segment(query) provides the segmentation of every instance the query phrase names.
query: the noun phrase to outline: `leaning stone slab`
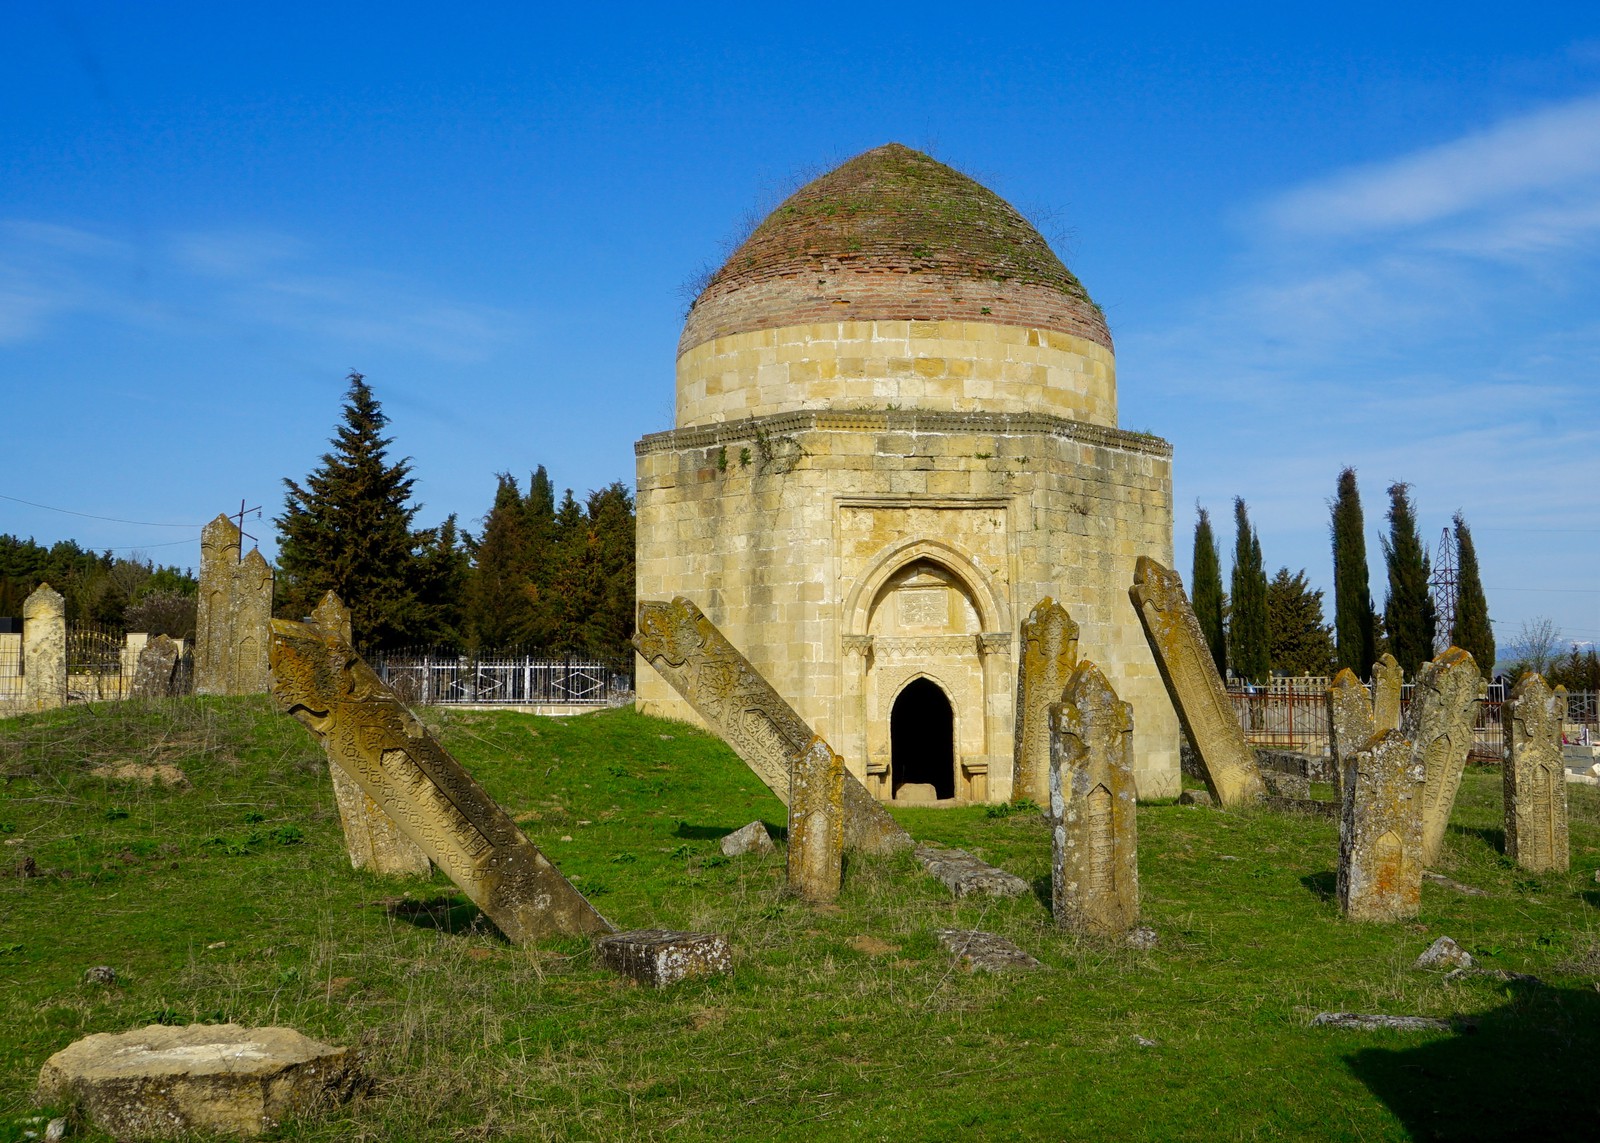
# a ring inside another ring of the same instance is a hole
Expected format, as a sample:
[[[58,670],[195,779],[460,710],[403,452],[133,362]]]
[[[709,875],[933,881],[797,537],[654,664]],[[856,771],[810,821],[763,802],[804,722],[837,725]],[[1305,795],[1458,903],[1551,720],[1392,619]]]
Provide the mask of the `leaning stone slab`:
[[[1401,711],[1404,677],[1402,669],[1392,654],[1385,652],[1373,666],[1373,691],[1372,698],[1375,722],[1375,733],[1382,730],[1401,728]]]
[[[1415,1016],[1400,1016],[1376,1014],[1341,1013],[1320,1013],[1311,1020],[1311,1027],[1325,1027],[1365,1031],[1384,1030],[1409,1031],[1453,1031],[1453,1023],[1444,1019]]]
[[[63,707],[67,700],[67,666],[65,610],[64,597],[42,582],[25,600],[23,606],[23,692],[26,708],[35,712]]]
[[[786,863],[788,888],[814,903],[835,900],[841,887],[843,850],[843,798],[845,770],[843,760],[818,736],[794,761],[791,772]]]
[[[1202,764],[1202,778],[1218,803],[1227,808],[1253,803],[1265,794],[1256,760],[1231,705],[1178,574],[1143,555],[1138,558],[1130,596],[1141,619],[1148,642],[1184,730]]]
[[[680,596],[670,602],[640,601],[638,608],[638,628],[633,640],[636,649],[787,806],[790,795],[790,772],[794,763],[817,736],[781,696],[732,645],[691,600]],[[912,846],[912,840],[855,776],[844,772],[844,846],[849,849],[883,854]]]
[[[1470,653],[1453,646],[1430,662],[1418,676],[1401,731],[1412,743],[1418,761],[1423,765],[1426,782],[1423,804],[1423,863],[1430,866],[1438,859],[1473,740],[1478,701],[1487,687]]]
[[[930,874],[945,885],[956,897],[975,896],[1016,897],[1025,895],[1030,889],[1027,881],[983,861],[962,849],[919,843],[914,850],[916,858]]]
[[[664,988],[687,978],[725,974],[731,970],[731,955],[727,938],[719,934],[662,930],[633,930],[603,936],[594,943],[598,958],[605,967],[649,987]]]
[[[1508,741],[1503,773],[1506,855],[1523,868],[1533,871],[1568,871],[1570,864],[1565,766],[1561,746],[1562,725],[1567,711],[1566,693],[1559,688],[1554,692],[1540,675],[1529,672],[1515,685],[1504,713]]]
[[[727,856],[741,856],[753,853],[772,853],[776,847],[763,822],[756,820],[723,837],[720,843],[721,852]]]
[[[1019,656],[1014,752],[1013,799],[1028,798],[1043,806],[1049,798],[1050,739],[1049,707],[1058,701],[1077,662],[1079,629],[1065,609],[1051,598],[1046,596],[1031,612],[1021,627],[1021,652]]]
[[[42,1102],[78,1104],[97,1128],[119,1139],[168,1139],[190,1130],[254,1137],[272,1129],[287,1115],[303,1115],[348,1099],[362,1085],[355,1056],[347,1049],[323,1044],[287,1027],[252,1028],[226,1025],[152,1026],[137,1031],[87,1036],[50,1057],[41,1070],[38,1093]]]
[[[994,973],[1035,970],[1043,967],[1039,961],[1002,936],[977,930],[937,930],[935,935],[943,947],[948,950],[959,964],[970,972],[984,971]]]
[[[1346,770],[1353,764],[1357,752],[1371,740],[1379,729],[1371,694],[1350,668],[1342,668],[1334,678],[1327,692],[1331,744],[1333,755],[1336,796],[1342,801]]]
[[[1051,707],[1051,763],[1050,804],[1053,827],[1052,906],[1056,923],[1079,933],[1103,936],[1126,933],[1137,924],[1139,913],[1136,806],[1132,761],[1132,707],[1120,699],[1095,663],[1085,660],[1074,670],[1058,704]]]
[[[513,820],[433,738],[349,645],[312,624],[274,620],[272,648],[273,691],[281,709],[297,718],[325,744],[331,762],[345,770],[388,817],[514,942],[522,943],[557,934],[584,935],[612,931],[612,927],[522,833]]]
[[[140,650],[136,662],[131,694],[135,698],[164,698],[173,695],[176,671],[181,656],[179,643],[166,634],[160,634],[148,640]]]
[[[1388,921],[1410,919],[1418,913],[1422,870],[1422,802],[1424,777],[1421,762],[1415,758],[1412,743],[1397,731],[1383,731],[1356,755],[1347,775],[1340,840],[1337,894],[1342,913],[1353,920]]]

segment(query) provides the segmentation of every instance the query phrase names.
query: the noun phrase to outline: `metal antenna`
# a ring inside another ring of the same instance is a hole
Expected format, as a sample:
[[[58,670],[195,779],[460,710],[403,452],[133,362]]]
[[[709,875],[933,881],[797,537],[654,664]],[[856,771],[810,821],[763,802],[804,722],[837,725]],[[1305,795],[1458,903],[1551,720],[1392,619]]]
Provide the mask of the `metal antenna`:
[[[259,544],[258,538],[243,531],[243,522],[246,515],[251,512],[255,513],[258,519],[260,515],[261,506],[247,508],[245,499],[241,499],[240,510],[228,518],[232,519],[237,517],[237,523],[241,536]],[[241,542],[239,560],[243,561],[243,547]]]
[[[1433,647],[1436,656],[1450,647],[1458,596],[1458,554],[1454,533],[1451,527],[1447,526],[1442,531],[1429,585],[1435,608],[1436,623]]]

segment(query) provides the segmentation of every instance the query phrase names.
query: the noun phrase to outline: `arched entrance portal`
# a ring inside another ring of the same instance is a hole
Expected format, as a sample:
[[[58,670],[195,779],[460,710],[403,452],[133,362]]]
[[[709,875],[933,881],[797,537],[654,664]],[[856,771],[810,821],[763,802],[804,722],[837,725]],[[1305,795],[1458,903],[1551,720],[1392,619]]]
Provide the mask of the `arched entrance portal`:
[[[909,683],[896,698],[891,712],[890,725],[892,789],[896,798],[905,784],[925,784],[933,786],[938,799],[955,797],[954,717],[950,701],[940,687],[926,678],[918,678]]]

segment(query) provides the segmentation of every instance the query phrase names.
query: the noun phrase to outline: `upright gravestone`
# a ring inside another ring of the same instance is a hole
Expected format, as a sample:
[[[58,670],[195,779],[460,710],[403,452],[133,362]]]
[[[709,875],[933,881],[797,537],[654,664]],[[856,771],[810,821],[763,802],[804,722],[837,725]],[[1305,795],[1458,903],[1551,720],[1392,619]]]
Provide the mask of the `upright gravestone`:
[[[1471,654],[1453,645],[1423,668],[1415,684],[1402,729],[1424,767],[1426,785],[1423,801],[1423,863],[1431,866],[1439,856],[1468,755],[1473,742],[1478,700],[1485,690],[1485,683]]]
[[[1342,668],[1327,691],[1334,778],[1337,798],[1342,801],[1347,768],[1353,763],[1356,754],[1378,731],[1372,698],[1367,688],[1349,668]]]
[[[692,601],[680,596],[669,602],[640,600],[634,646],[642,657],[669,682],[781,801],[789,802],[792,766],[818,736]],[[852,773],[843,773],[844,846],[853,850],[884,853],[912,846],[912,840]]]
[[[1381,731],[1356,753],[1344,794],[1337,886],[1340,909],[1349,919],[1383,921],[1410,919],[1418,913],[1423,865],[1422,801],[1424,781],[1422,762],[1414,756],[1413,744],[1396,730]]]
[[[1050,802],[1053,828],[1052,907],[1057,924],[1087,935],[1125,934],[1137,924],[1139,913],[1135,787],[1132,762],[1132,705],[1120,700],[1097,665],[1086,660],[1072,674],[1058,704],[1050,708],[1051,744]]]
[[[1400,728],[1403,686],[1403,671],[1393,655],[1386,651],[1373,666],[1373,702],[1376,731]]]
[[[392,821],[514,942],[522,943],[553,935],[587,935],[612,931],[612,927],[523,834],[511,818],[436,741],[350,647],[312,624],[273,620],[271,645],[274,692],[279,705],[324,742],[331,762],[344,768]]]
[[[63,707],[67,700],[67,661],[65,608],[63,596],[42,582],[26,599],[23,606],[23,691],[26,708],[35,712]]]
[[[1077,663],[1079,629],[1065,609],[1051,598],[1046,596],[1031,612],[1021,627],[1021,653],[1019,657],[1014,753],[1013,798],[1029,798],[1042,805],[1048,802],[1050,785],[1050,706],[1058,701]]]
[[[1506,855],[1531,872],[1566,872],[1570,866],[1566,782],[1561,738],[1567,703],[1564,692],[1551,690],[1540,674],[1529,672],[1518,681],[1504,712],[1504,724],[1508,729],[1508,748],[1503,770]]]
[[[180,644],[168,635],[160,634],[146,641],[138,654],[131,693],[134,698],[163,698],[173,695],[174,680],[181,653]]]
[[[254,548],[241,561],[242,533],[226,515],[220,515],[203,529],[195,654],[195,691],[200,694],[227,695],[261,693],[269,690],[268,646],[270,639],[272,573],[263,556]]]
[[[787,876],[790,889],[811,902],[829,902],[836,898],[841,887],[843,839],[844,760],[817,736],[792,765],[788,815]]]
[[[308,618],[311,623],[353,647],[353,628],[350,610],[335,591],[330,590],[325,593]]]
[[[1204,779],[1215,800],[1227,808],[1259,801],[1266,792],[1254,754],[1240,726],[1178,574],[1143,555],[1138,558],[1130,596],[1141,619],[1148,642],[1186,734],[1202,766]]]

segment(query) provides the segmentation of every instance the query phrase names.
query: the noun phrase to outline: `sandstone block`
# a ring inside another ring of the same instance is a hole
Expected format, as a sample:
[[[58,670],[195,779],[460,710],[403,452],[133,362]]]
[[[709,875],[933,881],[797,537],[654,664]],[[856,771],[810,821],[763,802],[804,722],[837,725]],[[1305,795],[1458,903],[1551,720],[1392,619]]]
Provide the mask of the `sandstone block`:
[[[1448,969],[1471,968],[1475,962],[1472,956],[1451,938],[1447,936],[1441,936],[1434,941],[1417,959],[1413,967],[1417,969],[1444,968]]]
[[[1353,920],[1404,920],[1415,916],[1419,907],[1422,872],[1422,808],[1424,773],[1421,761],[1414,757],[1413,744],[1397,731],[1383,731],[1358,752],[1347,776],[1340,841],[1337,893],[1342,912]]]
[[[1035,970],[1043,967],[1039,961],[1002,936],[978,930],[937,930],[935,935],[942,945],[952,954],[956,961],[970,972],[983,971],[993,973]]]
[[[1373,667],[1374,692],[1372,698],[1374,710],[1375,728],[1374,733],[1389,729],[1401,729],[1401,705],[1404,678],[1402,669],[1392,654],[1386,652]]]
[[[769,853],[775,851],[776,847],[763,822],[756,820],[721,838],[720,847],[723,854],[729,856],[739,856],[754,853]]]
[[[816,738],[792,764],[788,820],[787,875],[789,888],[808,900],[827,903],[837,897],[841,886],[843,847],[843,798],[845,771],[843,761],[821,738]]]
[[[1047,595],[1032,611],[1022,625],[1018,673],[1013,768],[1013,799],[1029,798],[1042,805],[1049,797],[1050,744],[1049,707],[1058,700],[1077,664],[1079,628],[1064,608]]]
[[[1025,880],[981,860],[964,850],[922,843],[915,846],[915,855],[931,875],[943,883],[958,897],[977,895],[1009,897],[1024,896],[1030,889]]]
[[[1342,801],[1346,770],[1354,761],[1355,756],[1378,731],[1374,705],[1367,689],[1349,668],[1342,668],[1334,678],[1327,693],[1331,742],[1333,754],[1336,795]],[[1398,713],[1398,693],[1395,698]]]
[[[1567,871],[1570,865],[1565,763],[1561,744],[1562,726],[1568,705],[1563,688],[1551,689],[1540,675],[1529,672],[1517,683],[1502,715],[1507,731],[1507,751],[1503,772],[1506,855],[1531,871]]]
[[[635,930],[611,934],[597,939],[595,946],[600,962],[611,970],[654,988],[664,988],[686,978],[724,974],[731,970],[731,954],[727,938],[719,934],[657,930]]]
[[[1178,799],[1179,804],[1192,806],[1209,807],[1213,805],[1213,799],[1208,791],[1185,790],[1180,795]]]
[[[67,668],[65,608],[64,597],[42,582],[26,599],[23,606],[23,694],[27,709],[38,711],[63,707],[67,700]]]
[[[203,529],[201,539],[202,551],[194,664],[196,693],[228,695],[263,693],[270,688],[268,660],[271,622],[272,574],[269,566],[256,548],[241,560],[243,534],[226,515],[220,515]]]
[[[348,1099],[362,1083],[354,1056],[348,1049],[329,1046],[284,1026],[253,1029],[232,1024],[181,1026],[153,1025],[139,1031],[91,1035],[52,1055],[40,1071],[39,1092],[42,1101],[76,1103],[98,1128],[121,1139],[167,1139],[187,1130],[212,1131],[253,1138],[273,1128],[286,1114],[302,1114]]]
[[[1439,856],[1474,735],[1477,705],[1486,685],[1470,653],[1453,646],[1430,662],[1419,674],[1401,732],[1411,741],[1426,778],[1423,805],[1423,865],[1431,865]]]

